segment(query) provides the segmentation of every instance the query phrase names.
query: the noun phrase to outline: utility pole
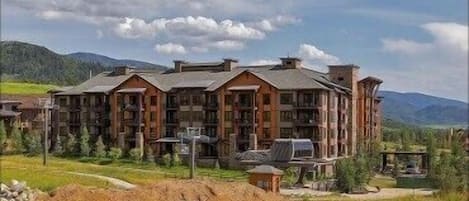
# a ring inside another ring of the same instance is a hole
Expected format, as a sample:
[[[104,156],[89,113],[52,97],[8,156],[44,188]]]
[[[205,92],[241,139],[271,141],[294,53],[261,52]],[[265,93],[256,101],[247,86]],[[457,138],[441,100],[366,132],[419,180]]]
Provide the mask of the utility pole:
[[[195,143],[196,141],[194,136],[192,136],[191,143],[191,154],[190,171],[190,179],[193,179],[195,176],[195,153],[196,143]]]
[[[45,116],[44,123],[44,144],[43,149],[44,147],[43,161],[43,165],[46,166],[47,164],[48,146],[48,110],[46,106],[44,108],[44,118]]]

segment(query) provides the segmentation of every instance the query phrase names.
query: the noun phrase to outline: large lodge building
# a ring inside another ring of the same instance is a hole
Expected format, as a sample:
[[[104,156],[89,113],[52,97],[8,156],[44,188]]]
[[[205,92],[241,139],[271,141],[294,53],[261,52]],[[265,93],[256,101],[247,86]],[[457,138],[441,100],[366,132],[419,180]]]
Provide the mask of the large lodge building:
[[[360,80],[358,76],[359,67],[355,65],[339,65],[329,66],[329,73],[322,73],[303,67],[299,58],[282,58],[278,65],[240,66],[235,59],[225,59],[221,62],[199,63],[191,63],[183,61],[174,61],[174,69],[166,71],[156,71],[137,69],[125,66],[116,67],[112,72],[104,72],[70,89],[53,92],[53,100],[58,107],[52,114],[52,134],[64,136],[69,133],[79,136],[82,125],[86,126],[94,140],[100,135],[108,146],[120,147],[126,150],[151,146],[157,156],[174,151],[178,142],[177,133],[183,131],[188,127],[203,127],[202,134],[210,137],[212,143],[201,143],[199,150],[198,159],[219,159],[221,164],[227,161],[233,153],[256,149],[268,149],[275,138],[307,138],[312,140],[314,148],[314,157],[318,159],[332,159],[355,154],[359,143],[365,147],[370,147],[372,142],[380,139],[381,123],[380,98],[376,96],[381,79],[370,77]]]

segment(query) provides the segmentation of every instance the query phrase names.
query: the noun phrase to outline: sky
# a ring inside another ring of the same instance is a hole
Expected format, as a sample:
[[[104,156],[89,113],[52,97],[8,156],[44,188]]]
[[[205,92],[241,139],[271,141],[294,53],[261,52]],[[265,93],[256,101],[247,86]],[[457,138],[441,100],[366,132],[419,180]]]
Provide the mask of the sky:
[[[1,40],[17,40],[41,45],[61,54],[77,52],[90,52],[121,59],[135,59],[169,66],[173,66],[172,60],[184,60],[196,62],[220,60],[227,57],[238,59],[241,65],[279,63],[279,57],[301,57],[305,67],[327,72],[327,64],[355,64],[360,66],[360,77],[375,76],[385,80],[380,89],[404,92],[416,92],[460,100],[468,102],[468,0],[387,0],[383,1],[369,0],[297,0],[293,1],[277,0],[146,0],[111,0],[105,1],[83,0],[1,0]]]

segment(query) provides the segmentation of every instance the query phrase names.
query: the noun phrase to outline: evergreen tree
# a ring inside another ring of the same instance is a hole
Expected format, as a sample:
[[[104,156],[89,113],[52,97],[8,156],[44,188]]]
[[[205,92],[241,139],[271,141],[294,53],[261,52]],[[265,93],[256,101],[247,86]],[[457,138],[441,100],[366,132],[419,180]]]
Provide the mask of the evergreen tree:
[[[95,145],[96,146],[95,149],[96,150],[95,153],[95,157],[102,158],[104,158],[106,156],[106,152],[105,150],[106,148],[104,144],[101,136],[99,136],[97,141]]]
[[[35,132],[34,132],[24,135],[24,146],[26,151],[26,155],[29,156],[35,156],[40,154],[42,149],[42,146],[40,134]]]
[[[80,150],[81,156],[89,156],[90,151],[89,140],[90,137],[86,126],[85,124],[82,128],[80,139]]]
[[[460,179],[457,175],[457,171],[455,167],[451,165],[451,158],[448,154],[443,152],[440,156],[440,158],[437,170],[437,174],[436,178],[438,182],[438,185],[441,191],[447,193],[447,192],[451,192],[457,190],[461,184]]]
[[[18,128],[18,125],[16,124],[15,123],[10,134],[11,146],[12,148],[15,153],[20,153],[24,152],[23,139],[23,137],[21,132]]]
[[[457,190],[462,191],[465,187],[466,181],[465,172],[466,170],[464,160],[465,162],[466,153],[463,147],[462,139],[459,138],[461,137],[457,135],[452,139],[451,150],[450,161],[450,165],[454,168],[456,176],[456,177],[454,182],[457,183]]]
[[[394,165],[393,171],[393,175],[395,179],[397,177],[401,175],[400,174],[399,162],[398,157],[395,156],[393,160],[393,167]]]
[[[353,161],[349,158],[348,158],[337,161],[336,166],[336,172],[337,186],[340,191],[348,193],[351,192],[356,185],[355,180],[355,172]]]
[[[76,147],[77,145],[75,137],[71,134],[70,133],[67,135],[67,139],[65,147],[65,151],[67,155],[72,155],[76,154]]]
[[[4,122],[2,119],[0,122],[0,154],[2,154],[3,153],[5,148],[6,148],[6,145],[7,133],[5,129]]]
[[[62,146],[62,142],[59,134],[57,134],[56,137],[56,142],[53,150],[53,154],[57,156],[60,156],[64,154],[64,148]]]
[[[146,149],[145,158],[146,161],[151,163],[155,162],[155,158],[153,152],[153,150],[149,144]]]
[[[357,187],[363,187],[369,181],[370,177],[370,172],[368,164],[368,161],[364,154],[358,154],[357,157],[354,162],[355,172],[355,182],[354,182]]]
[[[429,164],[426,164],[429,166],[429,170],[428,175],[430,178],[434,178],[436,175],[435,171],[437,162],[437,153],[436,140],[434,135],[431,131],[430,133],[427,133],[426,146],[426,148],[427,156],[429,160]]]

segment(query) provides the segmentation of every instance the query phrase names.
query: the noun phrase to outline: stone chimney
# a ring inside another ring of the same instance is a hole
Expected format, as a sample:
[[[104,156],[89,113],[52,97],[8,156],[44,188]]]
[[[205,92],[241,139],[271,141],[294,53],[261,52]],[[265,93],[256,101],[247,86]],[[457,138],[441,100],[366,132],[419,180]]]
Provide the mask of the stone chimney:
[[[238,62],[238,60],[230,58],[224,58],[223,61],[224,61],[223,64],[223,71],[230,71],[237,66]]]
[[[283,57],[285,58],[280,58],[280,59],[282,63],[282,67],[286,69],[300,69],[302,67],[301,64],[302,59],[295,57]]]
[[[182,72],[182,65],[187,63],[186,61],[180,60],[174,60],[173,63],[174,61],[174,66],[175,72],[180,73],[178,72]]]

